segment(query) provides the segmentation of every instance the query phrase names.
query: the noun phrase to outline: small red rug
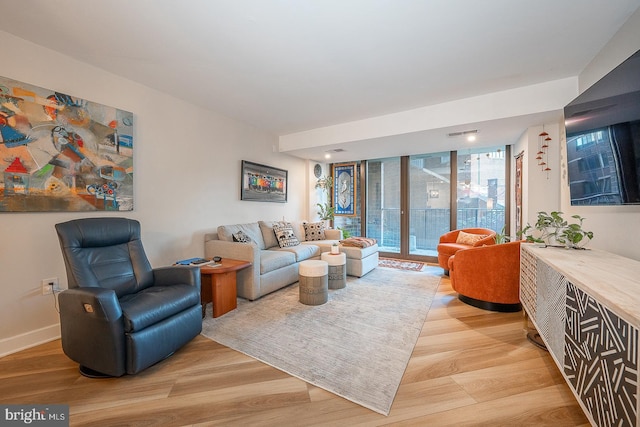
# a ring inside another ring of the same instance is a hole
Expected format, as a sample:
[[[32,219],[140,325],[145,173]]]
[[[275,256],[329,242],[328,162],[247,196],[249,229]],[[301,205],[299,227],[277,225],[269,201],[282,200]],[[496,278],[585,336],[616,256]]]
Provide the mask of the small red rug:
[[[387,258],[379,258],[379,266],[404,270],[417,271],[421,271],[424,266],[423,262],[403,260]]]

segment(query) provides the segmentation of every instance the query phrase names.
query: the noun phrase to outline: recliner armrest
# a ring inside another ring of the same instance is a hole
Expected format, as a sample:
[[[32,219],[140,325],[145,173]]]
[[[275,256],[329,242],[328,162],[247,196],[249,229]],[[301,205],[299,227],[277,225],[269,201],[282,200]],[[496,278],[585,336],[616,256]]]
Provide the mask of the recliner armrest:
[[[154,281],[154,285],[159,285],[164,286],[176,284],[186,284],[195,286],[200,290],[200,283],[201,279],[199,266],[168,266],[153,269]]]
[[[126,373],[126,349],[123,314],[115,290],[93,287],[86,288],[74,288],[63,291],[59,295],[61,335],[63,352],[71,359],[94,370],[107,375],[120,376]]]
[[[66,290],[60,293],[58,297],[61,315],[64,314],[71,316],[81,315],[88,316],[95,319],[102,319],[108,322],[113,322],[121,319],[122,315],[120,304],[115,291],[109,289],[93,287],[75,288]]]

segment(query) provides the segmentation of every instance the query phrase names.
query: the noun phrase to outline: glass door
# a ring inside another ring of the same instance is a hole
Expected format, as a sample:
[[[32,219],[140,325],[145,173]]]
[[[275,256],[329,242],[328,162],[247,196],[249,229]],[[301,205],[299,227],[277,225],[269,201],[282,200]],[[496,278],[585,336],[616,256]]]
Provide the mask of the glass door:
[[[505,147],[498,147],[458,152],[457,209],[456,228],[473,228],[478,227],[487,228],[500,232],[505,225],[507,201]]]
[[[450,152],[409,156],[409,194],[408,203],[409,221],[408,250],[410,255],[437,257],[436,249],[440,236],[450,230],[450,199],[451,177]]]
[[[508,209],[507,159],[509,155],[508,146],[454,152],[434,153],[366,161],[366,201],[364,210],[366,219],[365,235],[377,239],[382,256],[411,259],[432,262],[437,255],[437,246],[440,236],[454,228],[487,228],[500,232],[506,224]]]
[[[401,166],[400,157],[367,161],[366,186],[367,197],[366,210],[366,226],[367,236],[377,239],[380,252],[400,253],[401,245]]]

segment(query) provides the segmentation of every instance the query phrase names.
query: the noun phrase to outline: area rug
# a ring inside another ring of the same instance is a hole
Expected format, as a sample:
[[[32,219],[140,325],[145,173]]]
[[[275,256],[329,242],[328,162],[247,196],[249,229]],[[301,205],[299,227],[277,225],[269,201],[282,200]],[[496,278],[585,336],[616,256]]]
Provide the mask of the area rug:
[[[424,267],[424,263],[422,262],[403,260],[387,258],[379,258],[379,266],[383,267],[392,268],[403,270],[417,271],[421,271]]]
[[[392,403],[438,286],[440,277],[434,274],[377,268],[362,278],[348,277],[345,289],[329,290],[329,302],[318,306],[309,306],[299,303],[297,283],[252,302],[238,298],[238,308],[216,319],[211,318],[210,307],[203,324],[203,335],[221,344],[248,355],[301,379],[384,415],[388,415]]]

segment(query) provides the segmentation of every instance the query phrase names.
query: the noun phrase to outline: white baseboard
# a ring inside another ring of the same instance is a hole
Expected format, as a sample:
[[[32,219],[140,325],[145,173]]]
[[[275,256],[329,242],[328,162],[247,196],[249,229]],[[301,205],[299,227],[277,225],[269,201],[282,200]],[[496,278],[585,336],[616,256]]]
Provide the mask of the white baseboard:
[[[2,357],[54,340],[60,338],[60,324],[57,323],[52,325],[32,331],[11,337],[0,340],[0,357]]]

